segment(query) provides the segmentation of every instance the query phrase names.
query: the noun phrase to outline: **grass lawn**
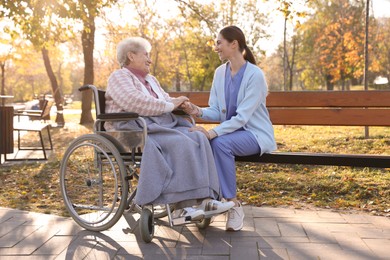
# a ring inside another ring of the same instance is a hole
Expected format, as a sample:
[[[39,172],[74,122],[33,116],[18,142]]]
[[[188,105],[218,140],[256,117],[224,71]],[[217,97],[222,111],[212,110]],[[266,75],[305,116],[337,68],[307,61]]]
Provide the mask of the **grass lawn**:
[[[239,163],[237,168],[238,174],[238,193],[240,198],[249,204],[257,205],[290,206],[297,208],[302,208],[314,206],[342,210],[360,210],[382,215],[390,215],[390,169],[360,168],[329,166],[265,164]],[[309,126],[301,127],[291,126],[285,127],[276,125],[275,132],[279,150],[284,151],[296,151],[345,153],[378,154],[389,154],[390,142],[390,128],[370,127],[370,139],[364,139],[364,127],[326,127]]]
[[[237,180],[238,197],[246,204],[259,206],[264,205],[282,207],[304,208],[313,207],[330,208],[335,210],[367,212],[371,214],[390,216],[390,168],[384,169],[325,166],[293,165],[242,163],[237,163]],[[63,204],[59,188],[59,168],[62,155],[69,144],[73,139],[83,134],[92,132],[92,127],[78,125],[79,115],[65,115],[66,127],[52,129],[52,135],[54,146],[54,152],[47,162],[19,163],[8,166],[1,165],[0,172],[0,206],[5,207],[68,216]],[[284,151],[300,151],[375,154],[389,154],[390,142],[390,128],[380,127],[370,127],[370,139],[364,139],[364,127],[315,127],[275,126],[275,132],[279,150]]]

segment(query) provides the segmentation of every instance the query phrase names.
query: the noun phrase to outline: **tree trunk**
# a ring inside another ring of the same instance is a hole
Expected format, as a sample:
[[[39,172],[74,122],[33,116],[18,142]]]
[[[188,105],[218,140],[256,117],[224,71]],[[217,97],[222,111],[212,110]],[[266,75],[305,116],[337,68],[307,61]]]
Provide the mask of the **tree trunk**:
[[[366,4],[365,21],[365,33],[364,52],[364,90],[367,91],[368,89],[368,76],[369,58],[368,49],[369,25],[369,9],[370,1],[368,0],[366,0]],[[368,126],[365,126],[365,137],[366,139],[369,138],[369,130]]]
[[[291,56],[291,64],[289,60],[288,62],[289,76],[289,90],[292,91],[293,87],[294,69],[295,62],[296,46],[296,38],[294,37],[292,41],[293,45]]]
[[[3,95],[5,95],[5,62],[1,62],[0,64],[1,70],[1,90],[0,94]]]
[[[181,90],[180,75],[179,69],[180,68],[176,67],[176,73],[175,71],[176,76],[175,83],[175,90],[176,92],[180,92]]]
[[[327,74],[325,79],[326,81],[326,88],[329,92],[330,91],[334,90],[334,86],[332,82],[332,78],[333,78],[331,75]]]
[[[58,126],[64,126],[65,123],[63,113],[63,98],[58,86],[57,80],[51,66],[50,61],[48,50],[44,47],[41,50],[44,62],[45,68],[51,83],[53,96],[56,104],[57,110],[57,112],[55,122],[56,122]]]
[[[231,25],[235,23],[233,19],[233,16],[235,12],[235,8],[236,2],[235,0],[231,0],[230,3],[229,19],[229,24],[231,24]]]
[[[205,75],[202,80],[202,81],[199,91],[204,91],[205,84],[206,80],[206,75]]]
[[[369,20],[369,0],[366,0],[366,4],[365,21],[365,33],[364,52],[364,90],[368,90],[368,68],[369,64],[368,51],[368,44]]]
[[[286,15],[284,22],[284,31],[283,48],[283,90],[286,91],[287,91],[287,57],[286,40],[286,33],[287,27],[286,29],[287,21],[287,17]]]
[[[84,78],[83,85],[92,84],[94,83],[94,68],[93,59],[94,41],[95,27],[94,18],[93,16],[89,18],[88,22],[84,22],[84,29],[82,33],[82,43],[84,58],[84,62],[85,66],[84,71]],[[80,124],[90,124],[94,122],[91,111],[92,99],[92,90],[87,90],[82,92],[82,111],[80,120]]]

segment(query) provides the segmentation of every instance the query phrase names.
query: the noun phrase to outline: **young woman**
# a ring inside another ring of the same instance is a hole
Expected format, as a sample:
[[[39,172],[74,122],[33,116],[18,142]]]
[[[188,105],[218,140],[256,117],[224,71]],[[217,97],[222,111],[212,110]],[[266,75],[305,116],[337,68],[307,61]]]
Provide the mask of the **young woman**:
[[[270,152],[276,149],[273,127],[266,106],[266,97],[269,92],[263,72],[256,64],[255,58],[247,45],[243,32],[237,26],[229,26],[222,29],[217,38],[215,49],[222,61],[228,61],[216,69],[210,94],[209,107],[205,108],[200,108],[187,101],[181,107],[190,114],[206,120],[222,122],[217,126],[208,131],[199,126],[194,127],[191,131],[202,131],[211,142],[213,152],[223,196],[226,200],[235,202],[235,206],[228,211],[228,219],[226,225],[226,230],[237,231],[243,228],[244,211],[236,195],[236,181],[235,156],[243,156]]]

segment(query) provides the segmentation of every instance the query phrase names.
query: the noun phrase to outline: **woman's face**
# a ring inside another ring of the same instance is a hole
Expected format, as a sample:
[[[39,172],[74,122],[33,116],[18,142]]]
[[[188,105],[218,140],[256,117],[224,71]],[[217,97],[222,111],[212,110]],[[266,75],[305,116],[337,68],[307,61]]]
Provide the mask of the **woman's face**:
[[[149,73],[150,71],[150,67],[151,63],[150,54],[144,49],[141,50],[135,53],[131,52],[128,53],[128,57],[130,61],[129,65],[127,65],[131,68],[137,69],[142,71],[146,73]]]
[[[215,47],[214,49],[218,54],[221,61],[228,60],[232,55],[234,50],[232,47],[232,45],[233,43],[228,42],[226,39],[225,40],[221,34],[219,34],[216,40]]]

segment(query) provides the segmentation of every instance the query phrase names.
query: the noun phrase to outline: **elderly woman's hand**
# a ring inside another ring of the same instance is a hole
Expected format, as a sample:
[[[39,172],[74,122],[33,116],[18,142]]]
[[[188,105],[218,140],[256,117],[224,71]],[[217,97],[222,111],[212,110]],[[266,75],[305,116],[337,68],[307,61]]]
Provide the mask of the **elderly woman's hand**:
[[[184,103],[184,102],[189,100],[188,97],[182,96],[180,96],[176,98],[171,98],[171,101],[174,105],[174,109],[176,109]]]
[[[201,132],[210,140],[216,137],[217,135],[215,131],[211,129],[211,130],[208,131],[204,128],[200,126],[195,126],[189,129],[190,132],[196,131],[200,131]]]
[[[192,116],[200,117],[202,115],[201,110],[200,108],[189,101],[185,101],[180,107],[183,111]]]

